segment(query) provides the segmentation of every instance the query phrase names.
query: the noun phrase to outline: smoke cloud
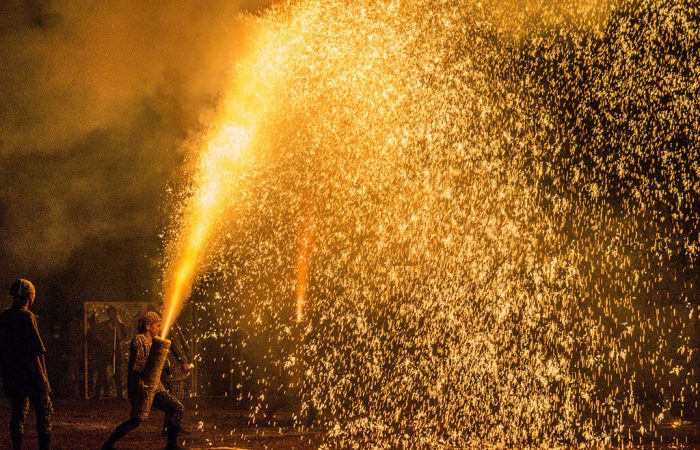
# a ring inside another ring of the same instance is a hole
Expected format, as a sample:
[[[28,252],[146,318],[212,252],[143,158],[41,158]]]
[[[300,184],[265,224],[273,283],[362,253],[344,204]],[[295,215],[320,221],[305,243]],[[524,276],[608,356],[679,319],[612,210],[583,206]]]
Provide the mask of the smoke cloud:
[[[80,1],[59,2],[33,0],[0,2],[0,58],[3,62],[0,81],[0,230],[3,237],[0,252],[0,272],[5,286],[19,275],[35,280],[44,298],[80,301],[87,299],[126,300],[141,297],[154,285],[159,273],[160,233],[168,216],[166,187],[176,181],[178,170],[187,158],[184,143],[206,124],[238,56],[245,52],[246,38],[252,29],[250,14],[269,5],[270,1],[209,1],[182,0],[160,3]]]

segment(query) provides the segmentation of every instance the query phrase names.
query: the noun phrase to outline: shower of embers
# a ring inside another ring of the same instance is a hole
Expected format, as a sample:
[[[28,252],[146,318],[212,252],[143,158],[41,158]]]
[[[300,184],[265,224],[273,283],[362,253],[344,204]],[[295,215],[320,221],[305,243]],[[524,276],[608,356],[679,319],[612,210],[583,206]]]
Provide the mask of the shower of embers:
[[[700,228],[700,66],[699,7],[695,1],[625,1],[317,0],[278,5],[258,18],[258,38],[240,70],[254,73],[265,110],[256,112],[248,162],[234,174],[210,238],[192,302],[203,323],[215,323],[200,338],[200,348],[216,348],[228,362],[237,400],[250,406],[251,416],[290,407],[298,427],[324,429],[326,448],[542,448],[660,443],[660,429],[698,420],[698,328]],[[194,193],[182,192],[182,219]]]

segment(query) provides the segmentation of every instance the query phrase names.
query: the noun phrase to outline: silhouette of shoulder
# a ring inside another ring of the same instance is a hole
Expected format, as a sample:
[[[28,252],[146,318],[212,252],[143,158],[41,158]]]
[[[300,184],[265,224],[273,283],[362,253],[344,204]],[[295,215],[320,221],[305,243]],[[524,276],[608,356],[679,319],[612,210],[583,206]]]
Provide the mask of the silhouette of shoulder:
[[[0,313],[0,339],[5,350],[9,350],[15,354],[40,355],[46,352],[45,348],[41,339],[37,324],[36,317],[33,313],[26,308],[19,308],[13,307]]]

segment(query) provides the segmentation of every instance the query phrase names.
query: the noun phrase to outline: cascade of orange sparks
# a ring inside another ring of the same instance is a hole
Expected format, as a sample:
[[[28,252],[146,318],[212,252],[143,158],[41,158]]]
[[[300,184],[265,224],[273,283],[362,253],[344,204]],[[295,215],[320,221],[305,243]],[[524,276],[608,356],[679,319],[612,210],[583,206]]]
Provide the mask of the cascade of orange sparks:
[[[613,447],[613,443],[652,437],[687,393],[697,393],[698,379],[693,369],[697,336],[687,318],[693,316],[696,285],[669,260],[698,258],[695,190],[698,185],[689,142],[669,149],[679,129],[694,129],[688,78],[696,66],[692,59],[658,60],[671,47],[690,55],[696,40],[686,26],[692,13],[667,1],[623,2],[607,23],[598,24],[597,14],[580,14],[590,3],[605,12],[608,2],[521,2],[536,9],[536,21],[510,1],[393,2],[308,0],[287,6],[261,20],[272,36],[246,69],[211,141],[222,135],[245,136],[230,145],[205,145],[194,194],[187,205],[169,277],[165,334],[208,256],[224,206],[237,204],[235,176],[252,150],[281,157],[245,183],[259,198],[246,239],[231,239],[218,257],[223,295],[217,305],[224,337],[242,332],[240,377],[251,386],[283,386],[287,381],[268,368],[300,364],[288,372],[303,374],[301,398],[328,436],[328,448]],[[311,323],[295,355],[283,350],[290,331],[281,318],[278,300],[290,286],[267,275],[287,274],[292,237],[297,237],[296,318]],[[296,219],[309,215],[309,200],[319,221],[313,229],[315,273],[312,292],[308,292],[309,257]],[[673,117],[684,126],[659,130],[656,119],[670,111],[659,99],[679,97]],[[630,42],[650,50],[630,59]],[[252,411],[267,407],[271,397],[260,396]],[[250,365],[261,348],[279,347]],[[628,89],[640,82],[651,89]],[[661,74],[674,82],[658,84]],[[262,117],[265,106],[276,112]]]

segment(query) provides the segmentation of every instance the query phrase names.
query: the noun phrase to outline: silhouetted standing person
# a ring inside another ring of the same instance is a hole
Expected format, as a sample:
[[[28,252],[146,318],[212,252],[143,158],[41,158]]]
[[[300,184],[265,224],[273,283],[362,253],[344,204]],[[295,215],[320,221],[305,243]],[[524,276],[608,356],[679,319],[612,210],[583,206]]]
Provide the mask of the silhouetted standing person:
[[[12,410],[10,427],[13,449],[20,450],[22,443],[24,422],[31,402],[36,414],[36,422],[40,450],[48,449],[50,445],[52,405],[50,397],[50,387],[44,357],[46,351],[39,332],[35,315],[29,309],[34,302],[36,294],[32,283],[24,279],[18,279],[11,286],[10,293],[13,299],[12,306],[0,314],[0,360],[2,376],[6,395],[10,398]]]
[[[97,382],[95,388],[94,398],[99,399],[103,392],[105,397],[109,397],[109,392],[110,378],[114,379],[115,391],[117,398],[123,398],[123,387],[121,373],[122,364],[121,343],[126,337],[126,327],[120,319],[114,306],[109,306],[107,309],[108,320],[100,323],[96,326],[95,336],[97,340],[95,359],[95,363],[98,371]],[[110,367],[112,372],[110,375]]]
[[[88,370],[88,389],[87,396],[91,399],[96,399],[97,382],[99,374],[99,369],[96,359],[99,349],[99,339],[97,335],[97,319],[96,312],[90,315],[87,321],[87,326],[86,339],[88,356],[85,363],[87,364]]]

